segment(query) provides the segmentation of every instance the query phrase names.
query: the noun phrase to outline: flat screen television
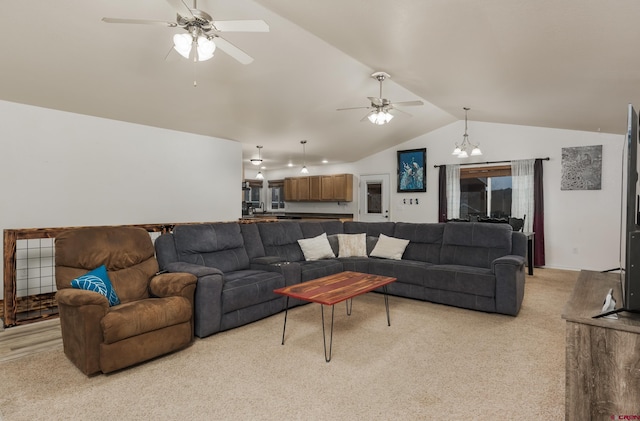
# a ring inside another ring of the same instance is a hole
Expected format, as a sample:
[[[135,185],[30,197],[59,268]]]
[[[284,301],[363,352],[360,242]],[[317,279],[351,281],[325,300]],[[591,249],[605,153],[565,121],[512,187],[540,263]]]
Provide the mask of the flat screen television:
[[[600,317],[621,312],[640,312],[640,201],[638,181],[638,166],[640,162],[640,149],[638,145],[640,140],[638,130],[638,114],[630,103],[628,107],[627,134],[623,150],[622,175],[622,192],[620,235],[620,277],[622,293],[622,302],[619,308],[604,312],[594,317]]]

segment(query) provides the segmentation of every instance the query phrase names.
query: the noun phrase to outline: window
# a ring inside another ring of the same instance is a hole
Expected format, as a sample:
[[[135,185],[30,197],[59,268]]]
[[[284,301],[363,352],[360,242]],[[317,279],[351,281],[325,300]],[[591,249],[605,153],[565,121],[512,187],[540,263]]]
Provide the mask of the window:
[[[269,180],[268,183],[268,187],[270,191],[271,203],[271,209],[274,210],[280,209],[284,209],[285,204],[284,199],[285,201],[284,194],[284,180]]]
[[[257,208],[262,208],[261,204],[262,186],[263,185],[261,180],[246,180],[249,184],[249,189],[243,190],[243,199],[246,203],[248,207]]]
[[[512,184],[510,166],[495,166],[491,167],[460,168],[460,218],[465,219],[476,216],[486,216],[494,218],[506,218],[510,216],[511,212]]]

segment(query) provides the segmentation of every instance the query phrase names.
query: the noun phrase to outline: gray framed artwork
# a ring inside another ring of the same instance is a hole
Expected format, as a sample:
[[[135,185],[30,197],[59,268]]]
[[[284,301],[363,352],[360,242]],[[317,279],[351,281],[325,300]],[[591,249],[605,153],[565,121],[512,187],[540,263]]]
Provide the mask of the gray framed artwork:
[[[561,190],[601,190],[602,162],[602,145],[595,145],[593,146],[572,147],[562,148],[562,159],[561,166],[562,170],[561,177]]]

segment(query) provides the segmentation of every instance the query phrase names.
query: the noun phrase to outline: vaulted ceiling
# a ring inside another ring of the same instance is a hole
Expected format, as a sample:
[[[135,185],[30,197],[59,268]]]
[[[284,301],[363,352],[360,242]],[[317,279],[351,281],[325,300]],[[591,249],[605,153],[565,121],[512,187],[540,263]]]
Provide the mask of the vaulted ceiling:
[[[194,64],[171,50],[173,35],[184,30],[151,25],[104,24],[102,17],[172,21],[176,18],[173,6],[165,0],[140,0],[118,1],[29,0],[0,2],[0,99],[95,116],[234,140],[242,143],[245,162],[256,154],[260,144],[266,168],[278,168],[301,159],[301,139],[307,140],[307,163],[355,161],[463,118],[463,107],[470,107],[469,120],[613,133],[624,133],[626,104],[640,105],[640,56],[634,42],[640,39],[640,3],[636,0],[231,0],[199,0],[196,6],[219,20],[262,19],[271,27],[269,33],[224,33],[223,37],[256,59],[244,66],[220,50],[211,60]],[[376,71],[386,71],[392,77],[383,84],[383,97],[395,101],[423,100],[426,105],[402,109],[413,116],[400,113],[387,125],[379,126],[359,121],[368,113],[366,109],[341,111],[335,109],[370,105],[367,97],[378,96],[379,84],[369,76]]]

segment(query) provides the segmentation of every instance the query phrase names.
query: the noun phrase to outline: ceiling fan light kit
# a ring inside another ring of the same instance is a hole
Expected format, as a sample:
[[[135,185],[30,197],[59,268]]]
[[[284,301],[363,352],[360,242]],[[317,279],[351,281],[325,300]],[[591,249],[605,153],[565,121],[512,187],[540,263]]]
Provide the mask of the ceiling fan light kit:
[[[194,57],[194,61],[205,61],[210,59],[213,57],[216,46],[213,40],[201,35],[196,37],[189,34],[175,34],[173,38],[175,51],[185,58],[189,59],[194,43],[196,46],[196,54]]]
[[[391,120],[394,116],[388,112],[387,111],[379,110],[381,111],[373,110],[368,116],[369,121],[377,125],[382,125],[387,123],[391,121]]]
[[[357,109],[368,109],[372,110],[360,121],[368,120],[372,123],[378,125],[383,125],[388,123],[392,120],[394,116],[391,112],[391,110],[399,111],[411,117],[411,115],[395,107],[412,106],[420,106],[425,104],[421,100],[412,101],[408,101],[393,103],[389,100],[382,97],[382,82],[391,77],[388,73],[379,71],[372,74],[370,76],[378,81],[380,86],[379,91],[379,97],[367,97],[371,102],[370,106],[364,107],[351,107],[338,109],[338,111]]]
[[[188,7],[183,0],[166,0],[177,11],[177,18],[175,22],[168,22],[152,20],[137,19],[103,18],[102,21],[109,23],[136,24],[161,25],[173,28],[180,27],[189,33],[180,33],[173,36],[174,49],[182,56],[189,59],[195,43],[194,61],[203,61],[211,59],[214,55],[214,51],[218,48],[243,64],[250,64],[254,59],[239,48],[223,38],[217,33],[224,32],[269,32],[269,27],[263,20],[244,20],[214,21],[211,15],[203,11],[197,9],[197,2],[193,0],[193,8]]]
[[[452,155],[456,156],[459,158],[467,158],[470,156],[481,156],[482,152],[479,147],[479,144],[472,144],[469,140],[467,130],[468,127],[467,122],[467,112],[471,109],[467,107],[464,107],[465,115],[465,130],[462,143],[459,146],[456,142]],[[472,152],[466,152],[469,148]]]

